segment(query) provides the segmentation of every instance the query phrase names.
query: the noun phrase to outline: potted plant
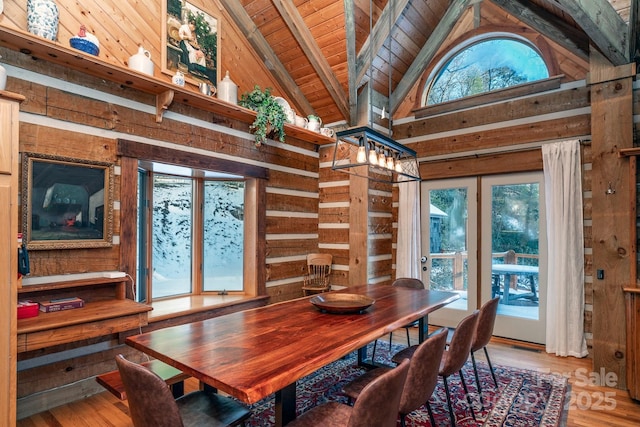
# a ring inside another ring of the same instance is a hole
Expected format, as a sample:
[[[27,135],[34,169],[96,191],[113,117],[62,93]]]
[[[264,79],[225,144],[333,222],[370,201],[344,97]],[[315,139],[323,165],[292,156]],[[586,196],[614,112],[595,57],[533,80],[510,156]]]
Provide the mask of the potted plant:
[[[282,106],[276,102],[274,97],[271,96],[271,88],[266,88],[263,92],[257,84],[252,91],[242,94],[239,105],[257,112],[257,116],[251,127],[254,132],[256,146],[260,146],[266,140],[269,135],[276,137],[280,142],[284,142],[285,134],[284,129],[284,125],[286,121],[286,115]]]

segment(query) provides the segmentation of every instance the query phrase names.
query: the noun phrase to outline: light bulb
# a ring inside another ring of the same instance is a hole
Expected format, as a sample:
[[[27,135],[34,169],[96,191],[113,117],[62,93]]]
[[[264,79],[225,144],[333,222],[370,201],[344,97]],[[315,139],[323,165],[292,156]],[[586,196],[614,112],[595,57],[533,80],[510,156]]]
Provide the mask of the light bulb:
[[[402,163],[398,158],[395,163],[395,171],[398,173],[403,173],[403,170]]]
[[[387,169],[394,171],[395,166],[394,158],[392,156],[388,156],[387,159],[386,165]]]
[[[378,154],[378,165],[381,167],[386,167],[386,157],[383,151]]]
[[[363,146],[359,146],[358,149],[356,158],[356,162],[362,164],[362,163],[366,163],[367,159],[366,148]]]
[[[381,113],[381,119],[385,119],[386,117],[386,111],[384,105]]]
[[[376,152],[375,149],[371,148],[369,152],[369,163],[372,165],[377,165],[378,163],[378,157]]]

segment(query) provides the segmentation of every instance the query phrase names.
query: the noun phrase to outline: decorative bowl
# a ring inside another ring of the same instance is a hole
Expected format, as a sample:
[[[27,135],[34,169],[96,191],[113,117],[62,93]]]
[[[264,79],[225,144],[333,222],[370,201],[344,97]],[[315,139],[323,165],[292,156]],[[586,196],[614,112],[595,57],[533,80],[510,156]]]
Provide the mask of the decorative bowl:
[[[310,299],[310,303],[317,307],[321,311],[334,314],[342,314],[361,313],[375,303],[375,299],[363,295],[344,293],[327,293],[314,296]]]
[[[71,47],[96,56],[99,54],[99,47],[93,42],[85,38],[77,37],[72,37],[70,40]]]

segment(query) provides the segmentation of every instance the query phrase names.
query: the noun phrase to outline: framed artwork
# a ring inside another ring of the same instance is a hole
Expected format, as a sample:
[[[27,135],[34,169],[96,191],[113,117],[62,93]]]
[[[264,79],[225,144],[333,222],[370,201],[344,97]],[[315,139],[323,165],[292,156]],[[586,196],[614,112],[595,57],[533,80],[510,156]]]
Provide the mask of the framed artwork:
[[[108,247],[112,246],[113,220],[113,164],[30,153],[23,153],[22,182],[22,219],[23,240],[30,250],[85,248]]]
[[[163,17],[162,72],[174,76],[178,70],[184,74],[186,82],[197,85],[204,82],[217,87],[219,79],[218,66],[219,62],[219,19],[192,2],[185,0],[163,0]]]

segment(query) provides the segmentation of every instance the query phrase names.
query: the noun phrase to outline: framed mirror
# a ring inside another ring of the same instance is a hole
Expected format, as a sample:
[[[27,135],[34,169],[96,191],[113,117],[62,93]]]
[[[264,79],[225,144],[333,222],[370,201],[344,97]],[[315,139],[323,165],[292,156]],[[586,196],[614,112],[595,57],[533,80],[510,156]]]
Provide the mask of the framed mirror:
[[[113,223],[113,165],[105,162],[98,162],[30,153],[23,153],[22,184],[22,219],[23,240],[29,250],[111,247],[112,243]]]
[[[163,25],[162,29],[163,39],[161,52],[162,72],[173,76],[178,70],[184,74],[186,82],[196,85],[200,83],[206,83],[217,88],[219,77],[218,69],[220,62],[219,54],[220,50],[220,21],[216,16],[205,10],[205,3],[201,0],[162,0]]]

